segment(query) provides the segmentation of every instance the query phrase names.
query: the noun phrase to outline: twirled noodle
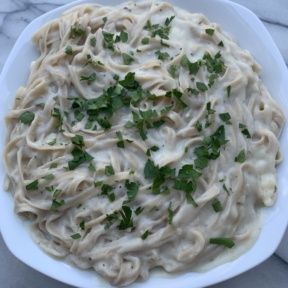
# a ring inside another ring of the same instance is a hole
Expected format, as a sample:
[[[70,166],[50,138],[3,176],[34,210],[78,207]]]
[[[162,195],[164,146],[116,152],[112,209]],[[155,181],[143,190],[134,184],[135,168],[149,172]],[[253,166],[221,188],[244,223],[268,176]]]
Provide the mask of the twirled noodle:
[[[259,77],[259,66],[247,51],[241,49],[217,24],[209,22],[203,15],[190,13],[163,2],[148,2],[130,2],[114,7],[105,7],[94,4],[77,6],[43,27],[36,33],[33,39],[40,52],[39,58],[32,64],[27,86],[19,88],[13,109],[7,115],[8,138],[4,156],[7,170],[7,188],[14,196],[16,213],[31,218],[33,234],[37,243],[48,253],[56,257],[67,259],[82,269],[92,268],[114,285],[127,285],[140,278],[147,279],[152,268],[159,266],[170,272],[186,269],[206,269],[232,259],[245,252],[255,241],[259,232],[259,212],[261,207],[273,205],[276,195],[276,166],[281,160],[278,137],[284,122],[283,114],[263,85]]]

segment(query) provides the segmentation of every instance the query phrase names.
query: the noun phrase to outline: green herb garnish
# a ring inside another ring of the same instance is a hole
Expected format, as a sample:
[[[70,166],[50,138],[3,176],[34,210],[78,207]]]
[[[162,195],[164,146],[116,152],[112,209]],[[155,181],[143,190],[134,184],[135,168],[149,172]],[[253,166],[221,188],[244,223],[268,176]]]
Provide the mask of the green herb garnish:
[[[214,198],[212,202],[212,206],[215,212],[219,212],[223,210],[222,204],[221,203],[218,198]]]
[[[80,76],[80,81],[87,81],[88,86],[89,85],[96,80],[96,73],[94,72],[89,75],[87,76],[84,75]]]
[[[70,236],[70,237],[75,240],[82,238],[80,237],[82,236],[78,233],[76,233]]]
[[[141,239],[144,240],[150,235],[153,233],[149,230],[147,230],[141,235]]]
[[[123,205],[121,210],[119,212],[122,218],[118,227],[119,230],[125,230],[129,228],[133,228],[133,225],[132,212],[131,208],[128,206]]]
[[[149,44],[150,40],[148,37],[144,37],[141,41],[142,44],[145,45]]]
[[[130,65],[134,60],[134,58],[130,55],[126,53],[122,53],[123,64],[124,63],[126,65]]]
[[[130,180],[126,180],[125,183],[125,187],[127,190],[127,194],[129,202],[130,201],[134,199],[137,195],[139,188],[139,183],[133,182],[128,181]]]
[[[38,180],[34,180],[34,181],[30,183],[27,185],[26,186],[26,190],[29,191],[37,190],[38,188]]]
[[[224,246],[228,248],[232,248],[235,244],[233,240],[230,238],[220,237],[216,237],[218,238],[210,238],[209,242],[210,244],[214,244]]]
[[[239,128],[241,129],[241,133],[247,137],[245,138],[249,138],[247,139],[251,138],[251,135],[248,129],[247,130],[247,126],[245,124],[239,123]]]
[[[73,51],[71,46],[69,44],[65,49],[65,53],[68,55],[73,55]]]
[[[236,161],[234,162],[238,162],[241,163],[245,162],[246,158],[245,151],[243,150],[245,149],[241,150],[237,156],[236,156],[234,160]]]
[[[111,176],[115,174],[115,172],[112,165],[109,165],[105,167],[105,175],[107,176]]]
[[[159,50],[158,49],[155,53],[155,54],[159,60],[163,61],[167,60],[170,56],[167,52],[162,52]]]
[[[230,120],[231,120],[231,117],[229,113],[227,112],[225,113],[221,113],[220,112],[219,117],[226,125],[230,125],[232,124]]]
[[[19,118],[19,121],[24,124],[29,125],[31,124],[35,117],[35,114],[34,113],[29,111],[26,111],[22,113]]]
[[[207,35],[212,36],[214,34],[215,30],[211,28],[206,28],[208,29],[205,29],[206,34],[209,34]]]

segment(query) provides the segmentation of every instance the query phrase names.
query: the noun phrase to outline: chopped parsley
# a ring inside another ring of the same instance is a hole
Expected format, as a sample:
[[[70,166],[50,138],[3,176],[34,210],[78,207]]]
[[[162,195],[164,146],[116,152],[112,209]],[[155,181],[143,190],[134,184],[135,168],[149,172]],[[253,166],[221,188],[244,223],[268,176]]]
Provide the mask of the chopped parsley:
[[[147,230],[141,235],[141,239],[143,240],[147,239],[148,236],[152,234],[153,233],[149,230]]]
[[[22,113],[19,118],[19,121],[24,124],[29,125],[31,124],[35,117],[35,114],[34,113],[29,111],[26,111]]]
[[[198,206],[194,200],[192,196],[192,195],[196,190],[197,186],[197,182],[199,178],[201,175],[201,173],[194,169],[194,168],[192,164],[185,164],[187,165],[183,165],[181,169],[179,170],[178,174],[174,183],[174,188],[185,192],[188,203],[191,203],[194,207]]]
[[[230,125],[232,124],[230,120],[231,120],[231,117],[229,113],[227,112],[225,113],[221,113],[220,112],[219,117],[226,125]]]
[[[70,236],[70,237],[75,240],[82,238],[80,237],[82,236],[78,233],[76,233]]]
[[[77,135],[77,134],[71,138],[71,142],[75,145],[80,146],[78,147],[83,147],[85,146],[83,136],[81,135]]]
[[[159,147],[155,145],[153,145],[153,146],[147,149],[146,154],[149,158],[151,156],[151,152],[155,152],[159,150]]]
[[[208,88],[206,84],[202,82],[196,82],[196,86],[197,88],[200,92],[204,92],[208,90]]]
[[[123,205],[121,210],[119,211],[120,215],[122,218],[118,227],[119,230],[125,230],[129,228],[133,228],[133,226],[132,211],[130,207],[128,206]]]
[[[80,76],[80,81],[87,81],[88,86],[89,85],[96,80],[96,73],[94,72],[89,75],[88,76],[84,75]]]
[[[73,51],[71,46],[69,44],[65,49],[65,53],[68,55],[73,55]]]
[[[116,43],[122,41],[120,42],[126,43],[128,40],[128,33],[124,31],[121,31],[119,35],[116,36],[115,41]]]
[[[117,130],[116,135],[118,139],[117,143],[117,147],[121,148],[125,148],[125,146],[123,136],[121,132],[119,130],[118,132]]]
[[[134,60],[134,58],[130,55],[126,53],[122,53],[123,64],[124,63],[126,65],[130,65]]]
[[[191,62],[190,61],[186,55],[185,55],[181,58],[180,65],[183,67],[187,69],[188,69],[190,74],[195,75],[197,74],[201,66],[201,61]]]
[[[145,30],[149,31],[152,38],[154,38],[157,36],[158,36],[162,39],[164,39],[168,40],[171,27],[171,23],[175,17],[176,16],[171,16],[170,18],[166,18],[164,25],[156,24],[152,24],[150,20],[149,19],[144,27]]]
[[[218,238],[210,238],[209,242],[210,244],[214,244],[224,246],[228,248],[232,248],[235,244],[233,240],[230,238],[220,237],[216,237]]]
[[[93,47],[97,46],[96,45],[96,37],[91,37],[90,40],[90,45]]]
[[[222,204],[221,203],[218,198],[214,198],[212,202],[212,206],[215,212],[217,213],[223,210]]]
[[[245,151],[243,150],[245,149],[241,150],[237,156],[236,156],[234,160],[235,160],[235,162],[241,163],[245,162],[246,158]]]
[[[135,211],[134,211],[136,215],[139,215],[143,212],[144,208],[140,206],[138,207],[137,207]]]
[[[75,169],[82,164],[86,162],[90,162],[93,158],[92,156],[85,151],[81,149],[82,148],[75,146],[71,153],[73,157],[73,159],[69,161],[68,162],[68,166],[69,170],[73,170]]]
[[[249,138],[247,139],[251,138],[251,135],[248,129],[247,130],[247,126],[245,124],[239,123],[239,127],[241,131],[242,134],[246,136],[246,138]]]
[[[78,23],[77,23],[73,25],[70,30],[70,37],[72,38],[76,38],[84,36],[86,33],[86,32],[83,26]]]
[[[173,64],[169,66],[168,71],[170,75],[174,78],[176,77],[177,73],[177,66],[174,64]]]
[[[230,85],[226,87],[227,95],[229,97],[230,97],[231,91],[231,85]]]
[[[149,44],[150,40],[148,37],[144,37],[143,39],[142,37],[141,44],[145,45]]]
[[[166,52],[162,52],[159,50],[158,49],[155,53],[155,54],[159,60],[164,61],[168,59],[169,59],[170,55]]]
[[[34,181],[30,183],[27,185],[26,186],[26,190],[29,191],[37,190],[38,188],[38,180],[34,180]]]
[[[164,185],[163,187],[163,185],[167,179],[172,178],[175,176],[175,169],[173,169],[167,166],[160,167],[156,166],[152,160],[148,159],[145,165],[144,170],[144,178],[153,180],[152,187],[152,193],[154,194],[158,194],[167,192],[168,187]]]
[[[168,209],[168,223],[171,225],[173,221],[174,213],[172,209],[172,204],[170,201]]]
[[[116,201],[115,200],[115,193],[113,191],[113,186],[107,184],[103,184],[101,188],[101,195],[106,195],[110,202]]]
[[[82,220],[79,225],[79,226],[81,230],[85,230],[85,222],[86,221]]]
[[[220,47],[224,47],[224,44],[222,40],[218,43],[219,48]]]
[[[136,198],[137,194],[139,190],[139,183],[133,182],[128,181],[130,180],[126,180],[125,183],[125,187],[127,190],[127,196],[129,201],[134,200],[132,199]]]
[[[223,125],[221,125],[211,136],[204,138],[204,141],[203,141],[201,146],[195,147],[194,152],[197,158],[196,158],[194,163],[196,168],[201,170],[207,167],[209,160],[213,160],[217,159],[220,155],[220,148],[228,142],[225,138],[225,129]]]
[[[53,199],[52,202],[52,204],[50,208],[52,210],[56,210],[65,204],[65,202],[62,198],[61,200]]]
[[[90,162],[88,167],[89,171],[93,173],[96,172],[96,169],[93,163],[91,162]]]
[[[197,130],[199,132],[203,131],[202,130],[202,125],[198,119],[197,121],[194,125],[194,126]]]
[[[112,165],[109,165],[105,167],[105,175],[107,176],[111,176],[115,174],[115,172]]]
[[[104,43],[103,42],[104,48],[105,48],[109,49],[113,51],[114,51],[114,34],[104,31],[102,31],[102,32]]]
[[[86,32],[85,28],[81,25],[78,23],[77,23],[73,25],[70,30],[70,38],[78,38],[84,36],[85,36]]]
[[[206,28],[208,29],[205,29],[206,34],[209,34],[207,35],[212,36],[214,34],[215,30],[211,28]]]

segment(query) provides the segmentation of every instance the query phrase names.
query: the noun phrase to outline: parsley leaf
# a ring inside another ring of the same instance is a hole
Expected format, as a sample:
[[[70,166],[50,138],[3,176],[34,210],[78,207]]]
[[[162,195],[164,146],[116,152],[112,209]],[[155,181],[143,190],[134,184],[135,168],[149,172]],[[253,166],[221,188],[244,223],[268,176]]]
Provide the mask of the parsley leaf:
[[[125,148],[125,146],[122,133],[119,131],[117,131],[116,133],[117,139],[118,137],[117,146],[120,148]]]
[[[208,29],[205,29],[206,34],[209,34],[207,35],[212,36],[214,34],[215,30],[211,28],[206,28]]]
[[[31,124],[35,117],[35,114],[34,113],[29,111],[26,111],[22,113],[19,118],[20,122],[24,124],[29,125]]]
[[[103,195],[107,196],[110,202],[116,201],[115,200],[115,195],[113,191],[112,193],[113,188],[112,186],[107,184],[103,184],[101,188],[101,195]]]
[[[52,202],[52,204],[50,208],[52,210],[56,210],[65,204],[65,202],[62,198],[61,200],[53,199]]]
[[[85,222],[86,221],[82,220],[79,225],[79,226],[81,230],[85,230]]]
[[[153,145],[153,146],[147,149],[146,154],[146,155],[150,157],[151,155],[151,151],[154,152],[158,151],[159,149],[159,147],[155,145]]]
[[[123,205],[121,210],[119,212],[122,218],[118,227],[119,230],[125,230],[129,228],[133,228],[133,225],[132,212],[131,208],[128,206]]]
[[[80,76],[80,81],[87,81],[88,86],[89,85],[96,80],[96,73],[94,72],[89,75],[87,76],[84,75]]]
[[[219,237],[217,238],[210,238],[209,242],[210,244],[214,244],[224,246],[228,248],[232,248],[235,244],[233,240],[231,238]]]
[[[225,122],[226,125],[230,125],[232,124],[230,120],[231,120],[231,117],[229,113],[227,112],[225,113],[220,113],[219,116],[222,121]]]
[[[227,92],[227,96],[230,97],[231,91],[231,85],[230,85],[226,87]]]
[[[104,41],[104,48],[110,49],[110,50],[114,51],[114,34],[104,31],[102,31],[102,33]]]
[[[141,239],[144,240],[150,235],[152,234],[152,232],[148,230],[147,230],[141,235]]]
[[[159,50],[158,49],[155,53],[155,54],[159,60],[163,61],[167,60],[170,56],[167,52],[162,52]]]
[[[236,161],[234,162],[238,162],[241,163],[245,162],[246,158],[244,149],[242,150],[241,150],[237,156],[236,156],[234,160]]]
[[[71,46],[69,44],[65,49],[65,53],[68,55],[73,55],[73,51]]]
[[[204,92],[208,90],[208,88],[206,84],[202,82],[196,82],[196,86],[197,88],[200,92]]]
[[[119,80],[119,84],[123,86],[124,87],[129,90],[133,89],[137,89],[139,87],[139,83],[135,80],[135,74],[134,72],[130,72],[126,74],[124,79],[120,81]]]
[[[249,138],[247,139],[251,138],[251,135],[248,129],[247,130],[247,126],[245,124],[239,123],[239,128],[241,129],[241,133],[247,137],[245,138]]]
[[[130,201],[134,199],[137,195],[139,188],[139,183],[133,182],[128,181],[130,180],[126,180],[125,183],[125,187],[127,190],[127,194],[129,202]]]
[[[75,240],[82,238],[80,237],[82,236],[78,233],[76,233],[70,236],[70,237]]]
[[[109,165],[105,167],[105,175],[107,176],[111,176],[115,174],[115,172],[112,165]]]
[[[37,190],[38,188],[38,180],[34,180],[34,181],[30,183],[27,185],[26,186],[26,190],[29,191]]]
[[[123,64],[124,63],[126,65],[130,65],[134,60],[134,58],[130,55],[126,53],[122,53]]]
[[[214,198],[212,202],[212,206],[215,212],[219,212],[223,210],[223,208],[221,202],[218,200],[220,199]]]
[[[76,134],[75,136],[71,138],[71,142],[75,145],[79,146],[80,148],[85,146],[83,136],[81,135]]]
[[[86,33],[86,32],[83,26],[78,23],[77,23],[73,25],[70,30],[70,37],[73,38],[81,37],[85,35]]]
[[[92,156],[85,151],[83,151],[80,147],[76,146],[72,151],[71,154],[72,152],[73,159],[69,161],[68,162],[68,166],[69,170],[73,170],[77,168],[80,165],[86,162],[90,162],[93,158]]]
[[[173,221],[174,213],[172,209],[172,203],[170,202],[168,209],[168,223],[171,225]]]
[[[91,39],[90,37],[90,45],[93,47],[97,46],[96,45],[96,37],[92,37]]]
[[[148,37],[144,37],[141,41],[141,44],[145,45],[149,44],[150,40]]]
[[[158,170],[157,166],[155,166],[154,162],[152,160],[148,159],[145,165],[144,170],[144,177],[147,179],[153,179],[156,174],[157,174]]]

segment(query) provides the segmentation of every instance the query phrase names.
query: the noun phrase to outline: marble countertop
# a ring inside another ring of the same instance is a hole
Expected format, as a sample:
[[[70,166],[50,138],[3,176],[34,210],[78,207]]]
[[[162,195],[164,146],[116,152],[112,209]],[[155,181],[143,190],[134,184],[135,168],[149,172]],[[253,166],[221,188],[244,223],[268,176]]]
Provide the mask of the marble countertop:
[[[0,73],[10,51],[21,32],[31,21],[42,14],[62,5],[71,2],[70,0],[0,0]],[[71,287],[49,278],[23,264],[18,260],[9,252],[0,235],[0,260],[1,264],[0,273],[0,286],[4,288],[37,288],[42,287],[65,288]],[[235,2],[247,7],[257,15],[268,29],[280,50],[288,66],[288,0],[232,0]],[[288,279],[288,264],[275,254],[260,265],[253,269],[239,276],[211,287],[216,288],[226,288],[231,287],[238,288],[243,287],[282,288],[287,287]]]

